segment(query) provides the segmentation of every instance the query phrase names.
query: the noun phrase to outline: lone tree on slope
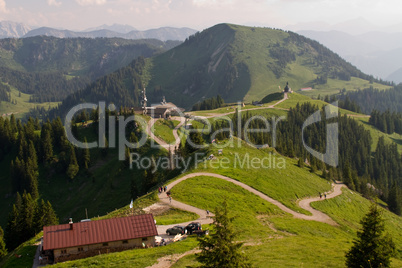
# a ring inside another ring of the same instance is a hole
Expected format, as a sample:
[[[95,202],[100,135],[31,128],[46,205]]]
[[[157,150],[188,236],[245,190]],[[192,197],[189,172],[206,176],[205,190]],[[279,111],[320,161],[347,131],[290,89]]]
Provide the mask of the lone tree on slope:
[[[346,266],[352,268],[371,267],[369,268],[382,267],[390,267],[390,258],[393,254],[395,250],[395,245],[389,235],[384,235],[384,222],[378,209],[375,203],[370,208],[368,213],[364,217],[361,222],[362,226],[362,230],[357,232],[357,239],[354,240],[352,248],[346,253]]]
[[[198,261],[202,263],[202,268],[213,268],[217,267],[224,268],[247,268],[252,267],[244,254],[240,250],[243,243],[238,243],[234,242],[235,232],[231,223],[235,219],[228,216],[228,206],[225,200],[221,207],[217,207],[216,210],[213,223],[215,227],[215,232],[208,236],[198,238],[199,243],[199,247],[202,251],[197,256]]]

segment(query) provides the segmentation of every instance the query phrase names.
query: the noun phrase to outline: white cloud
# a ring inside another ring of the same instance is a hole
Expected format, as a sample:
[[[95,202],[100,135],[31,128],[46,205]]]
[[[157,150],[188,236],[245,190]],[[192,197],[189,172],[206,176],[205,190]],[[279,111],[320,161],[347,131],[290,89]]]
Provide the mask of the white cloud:
[[[229,6],[234,3],[233,2],[232,0],[218,0],[220,1],[214,0],[193,0],[193,4],[196,6],[201,7],[216,7]]]
[[[60,2],[57,2],[57,0],[47,0],[48,5],[51,6],[59,6],[63,3]]]
[[[97,5],[102,5],[106,3],[108,1],[104,0],[75,0],[78,4],[82,6]]]
[[[4,13],[8,13],[8,10],[6,6],[5,0],[0,0],[0,12]]]

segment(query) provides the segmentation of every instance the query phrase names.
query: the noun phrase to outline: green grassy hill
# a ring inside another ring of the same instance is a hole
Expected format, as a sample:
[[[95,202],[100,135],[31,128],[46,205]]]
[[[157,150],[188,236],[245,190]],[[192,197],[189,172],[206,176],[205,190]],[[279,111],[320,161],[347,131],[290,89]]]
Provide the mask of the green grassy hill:
[[[245,243],[244,250],[256,267],[344,267],[345,257],[345,251],[349,249],[359,227],[359,222],[368,209],[370,202],[355,192],[345,189],[342,195],[333,199],[312,203],[314,207],[330,215],[340,226],[333,226],[319,222],[296,219],[280,210],[275,206],[234,184],[215,178],[204,176],[192,178],[180,183],[171,190],[173,197],[181,202],[212,211],[225,198],[230,209],[230,215],[235,217],[234,224],[239,240]],[[294,160],[286,158],[286,169],[280,170],[273,169],[260,170],[260,176],[256,178],[256,174],[247,175],[252,171],[238,168],[226,172],[215,168],[213,172],[234,177],[280,200],[296,210],[297,206],[291,204],[295,197],[295,193],[299,197],[315,195],[317,191],[328,189],[328,182],[315,174],[311,174],[306,170],[298,168]],[[196,248],[197,244],[193,236],[186,240],[163,247],[148,249],[138,249],[57,264],[55,267],[144,267],[156,263],[158,258],[169,255],[180,254]],[[398,267],[402,264],[401,249],[402,236],[399,231],[402,226],[401,218],[385,210],[381,210],[385,221],[386,231],[391,234],[397,246],[397,255],[392,260],[392,267]],[[258,150],[243,145],[242,148],[226,148],[224,154],[231,159],[235,153],[248,153],[252,156],[263,157],[271,152]],[[193,253],[175,262],[173,267],[194,267],[198,264]],[[124,211],[128,209],[127,206],[115,212],[109,216],[124,215]],[[147,204],[157,201],[148,195],[141,201]],[[206,170],[200,167],[190,172]],[[292,189],[288,186],[296,184]],[[210,173],[213,169],[206,168]],[[201,165],[209,162],[205,160]],[[182,216],[183,222],[187,218]]]
[[[30,94],[20,93],[14,88],[11,88],[10,96],[12,100],[17,101],[13,103],[4,101],[0,101],[0,116],[4,115],[8,117],[11,113],[15,115],[16,118],[24,118],[27,113],[32,109],[37,108],[43,108],[49,110],[57,106],[60,102],[55,102],[35,103],[29,102],[29,98],[33,95]]]
[[[193,36],[179,46],[162,54],[152,58],[148,63],[152,78],[148,85],[149,91],[154,93],[151,97],[157,99],[166,94],[170,100],[185,107],[189,107],[198,100],[219,94],[228,102],[260,100],[267,95],[278,91],[278,87],[284,88],[287,81],[294,90],[304,87],[313,87],[318,88],[314,92],[318,95],[322,90],[323,94],[338,92],[344,88],[352,90],[364,87],[368,82],[369,77],[320,44],[297,34],[274,29],[249,27],[227,24],[219,24]],[[319,82],[318,77],[325,77],[325,81]],[[375,84],[372,86],[385,88],[381,85]]]
[[[174,198],[182,202],[204,209],[213,210],[223,199],[227,199],[231,215],[235,217],[234,225],[239,235],[238,239],[245,242],[244,250],[256,267],[344,267],[344,254],[351,246],[361,219],[366,212],[370,202],[358,193],[345,189],[342,195],[335,198],[311,204],[312,206],[330,215],[340,226],[333,226],[318,222],[296,219],[269,203],[233,184],[216,178],[203,176],[189,179],[177,185],[171,190]],[[281,156],[272,149],[256,149],[235,138],[233,146],[224,148],[222,156],[212,145],[204,152],[206,157],[212,153],[217,157],[212,160],[204,159],[185,174],[205,171],[224,175],[240,181],[266,194],[298,212],[309,214],[297,205],[298,199],[317,195],[330,189],[330,183],[320,176],[321,171],[312,174],[308,167],[299,168],[296,159]],[[63,223],[71,216],[77,220],[85,217],[85,207],[92,218],[97,219],[97,215],[108,214],[101,218],[119,217],[129,214],[128,203],[130,199],[130,182],[132,178],[138,183],[144,180],[141,170],[130,170],[117,160],[116,150],[111,150],[106,157],[102,157],[100,150],[95,149],[91,151],[92,166],[89,174],[83,172],[71,182],[61,175],[52,176],[42,167],[39,187],[42,197],[51,201]],[[183,241],[165,247],[127,251],[103,255],[59,264],[55,267],[145,267],[157,262],[160,257],[187,252],[197,247],[197,242],[193,236]],[[402,236],[400,232],[402,225],[402,219],[384,208],[382,211],[387,231],[391,234],[397,246],[397,254],[392,262],[392,267],[400,267],[402,263]],[[320,107],[326,104],[322,101],[314,100],[299,94],[291,94],[289,99],[276,106],[280,109],[260,109],[248,112],[260,115],[284,115],[287,109],[303,102],[312,102]],[[156,219],[161,223],[179,223],[194,219],[194,215],[180,211],[171,210]],[[0,176],[1,189],[0,196],[6,196],[11,186],[7,178],[7,161],[2,161],[0,168],[4,171]],[[156,191],[152,192],[136,200],[134,209],[140,209],[158,201]],[[171,135],[171,128],[178,123],[174,121],[171,125],[162,123],[156,127],[155,131],[168,140]],[[193,253],[177,261],[173,267],[191,267],[197,264]],[[245,158],[267,159],[265,165],[270,163],[270,167],[258,168],[242,163]],[[78,128],[81,140],[85,135],[90,142],[95,138],[91,128]],[[33,253],[32,239],[15,251]],[[10,255],[3,264],[10,268],[17,265],[18,261]],[[8,207],[13,201],[12,196],[0,200],[0,207]],[[142,153],[156,156],[165,155],[167,151],[151,150]],[[229,112],[226,107],[213,111],[204,111],[213,114]],[[7,215],[3,210],[1,217],[3,226]],[[225,164],[223,159],[228,159],[230,168],[225,168]],[[182,174],[173,174],[171,180],[179,178]],[[340,111],[344,114],[352,114],[344,109]],[[170,179],[164,174],[162,179]]]

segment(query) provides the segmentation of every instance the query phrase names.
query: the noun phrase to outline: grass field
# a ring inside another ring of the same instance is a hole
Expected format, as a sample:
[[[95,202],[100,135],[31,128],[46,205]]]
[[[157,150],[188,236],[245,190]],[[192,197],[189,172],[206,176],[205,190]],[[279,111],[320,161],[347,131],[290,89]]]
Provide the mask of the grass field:
[[[193,221],[199,218],[197,214],[173,208],[171,209],[170,209],[166,212],[154,217],[157,222],[158,225],[164,225],[177,224],[185,222]]]
[[[197,242],[195,237],[190,237],[182,241],[165,246],[146,249],[139,249],[129,250],[121,252],[101,255],[95,257],[79,260],[66,262],[57,264],[51,267],[145,267],[150,266],[156,262],[158,258],[168,255],[183,253],[192,249],[197,246]]]
[[[384,85],[377,83],[370,84],[369,81],[354,77],[351,77],[351,81],[345,81],[332,79],[328,79],[327,84],[315,86],[313,90],[308,91],[298,92],[306,96],[316,98],[320,95],[322,97],[329,95],[339,94],[344,89],[347,91],[354,91],[361,90],[372,87],[378,89],[383,90],[390,89],[391,86]]]
[[[242,141],[235,138],[233,147],[223,148],[223,155],[218,155],[218,148],[212,145],[206,152],[205,157],[194,169],[188,171],[187,173],[200,172],[208,172],[220,174],[240,181],[256,189],[281,202],[290,208],[301,213],[309,214],[309,212],[305,211],[296,205],[296,201],[300,198],[311,196],[315,196],[320,192],[328,191],[331,187],[329,182],[321,179],[317,174],[312,173],[306,168],[300,169],[297,165],[297,160],[284,157],[274,152],[274,149],[256,149]],[[212,160],[205,159],[209,154],[214,154],[216,158]]]
[[[0,116],[4,114],[9,115],[14,114],[16,118],[24,118],[26,114],[27,113],[33,108],[38,107],[42,107],[46,109],[52,108],[56,107],[59,103],[59,102],[34,103],[29,102],[29,99],[31,95],[23,93],[19,93],[19,91],[12,87],[11,88],[11,99],[17,101],[17,103],[13,104],[9,102],[0,101]]]
[[[402,153],[402,135],[396,133],[390,134],[389,134],[382,132],[370,124],[368,123],[369,119],[368,117],[363,117],[361,118],[355,118],[356,120],[362,124],[365,128],[366,129],[370,131],[370,134],[372,138],[372,151],[375,151],[378,141],[380,137],[384,137],[386,143],[390,143],[394,142],[397,145],[399,153]]]
[[[278,108],[289,109],[296,106],[299,102],[300,105],[304,103],[308,102],[319,107],[320,109],[324,106],[328,105],[329,104],[321,100],[312,99],[299,93],[294,92],[290,94],[288,94],[288,99],[285,101],[281,103],[276,106]],[[363,114],[361,114],[347,110],[340,108],[338,108],[340,113],[343,115],[353,115],[360,116]]]
[[[322,223],[295,219],[280,211],[274,206],[266,202],[237,186],[225,181],[209,177],[197,177],[184,181],[176,186],[171,190],[174,197],[186,203],[206,209],[213,210],[223,199],[227,200],[230,210],[230,215],[235,217],[234,224],[239,240],[245,242],[244,250],[256,267],[344,267],[344,254],[350,247],[361,218],[367,210],[369,202],[356,193],[347,192],[336,198],[314,203],[315,207],[327,213],[341,224],[338,228]],[[402,245],[400,241],[402,236],[399,232],[402,222],[396,215],[384,210],[383,214],[386,221],[387,229],[393,237],[395,243],[399,244],[399,252]],[[194,255],[189,255],[176,263],[173,267],[191,267],[197,263]],[[393,259],[393,267],[400,267],[401,261],[399,254],[397,259]]]
[[[41,238],[44,234],[41,232],[31,239],[25,242],[11,252],[5,257],[0,261],[0,267],[4,268],[25,267],[32,267],[33,261],[33,259],[35,255],[37,247],[35,244],[39,243]],[[19,256],[21,257],[16,257]]]
[[[170,144],[175,142],[175,139],[172,130],[181,122],[177,120],[165,120],[161,119],[163,120],[158,120],[154,123],[153,127],[154,129],[153,131],[155,135]]]
[[[119,217],[123,217],[135,214],[135,215],[144,213],[143,209],[159,201],[157,192],[154,191],[137,199],[133,202],[133,207],[132,209],[127,205],[119,209],[114,210],[106,215],[99,217],[92,218],[92,220],[97,220],[113,218]],[[170,208],[169,210],[154,216],[154,218],[157,222],[158,225],[165,225],[176,224],[189,221],[195,220],[199,217],[197,214],[182,210],[174,208]]]

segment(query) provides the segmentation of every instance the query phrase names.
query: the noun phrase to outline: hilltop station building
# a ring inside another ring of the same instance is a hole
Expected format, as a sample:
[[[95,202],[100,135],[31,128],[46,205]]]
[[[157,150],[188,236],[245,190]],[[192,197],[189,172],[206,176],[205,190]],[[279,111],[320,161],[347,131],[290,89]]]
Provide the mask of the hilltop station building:
[[[166,119],[173,115],[177,115],[179,111],[183,113],[184,109],[178,107],[174,104],[170,102],[166,102],[165,96],[163,96],[162,101],[160,104],[149,106],[147,106],[146,88],[142,91],[141,102],[141,107],[134,107],[133,109],[136,114],[142,114],[150,116],[154,118],[162,118]]]

